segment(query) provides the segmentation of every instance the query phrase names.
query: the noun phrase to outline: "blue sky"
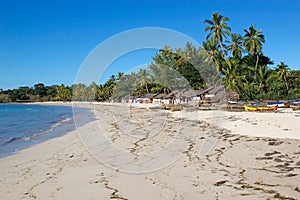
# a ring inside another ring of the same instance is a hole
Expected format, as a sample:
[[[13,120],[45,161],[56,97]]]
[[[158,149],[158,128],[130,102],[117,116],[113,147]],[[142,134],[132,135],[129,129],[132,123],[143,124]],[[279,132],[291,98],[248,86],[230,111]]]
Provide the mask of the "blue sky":
[[[131,29],[145,27],[161,27],[175,30],[187,35],[200,43],[204,41],[206,34],[204,30],[205,26],[203,20],[210,19],[213,12],[218,12],[230,18],[229,24],[233,32],[244,34],[243,30],[254,24],[265,33],[266,41],[262,51],[275,62],[275,67],[281,60],[294,69],[300,69],[300,62],[299,55],[300,43],[298,38],[300,30],[299,21],[300,0],[294,0],[184,0],[180,1],[176,0],[153,0],[149,1],[137,0],[121,1],[57,0],[2,0],[0,4],[0,88],[7,89],[26,85],[31,86],[42,81],[45,85],[62,84],[70,85],[74,83],[78,71],[83,61],[96,46],[110,37],[121,32]],[[119,60],[115,61],[109,71],[100,79],[105,80],[110,73],[121,71],[129,71],[136,66],[151,62],[151,56],[155,51],[149,50],[126,56],[122,56]]]

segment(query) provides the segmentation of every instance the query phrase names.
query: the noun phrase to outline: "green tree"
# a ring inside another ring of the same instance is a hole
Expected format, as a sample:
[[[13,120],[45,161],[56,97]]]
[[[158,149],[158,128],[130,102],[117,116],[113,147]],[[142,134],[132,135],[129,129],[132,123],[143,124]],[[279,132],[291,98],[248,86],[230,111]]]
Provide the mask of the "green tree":
[[[76,83],[78,84],[75,84],[71,86],[72,92],[72,100],[77,101],[85,101],[89,100],[87,98],[87,89],[86,85],[81,83]]]
[[[224,63],[222,64],[225,65],[223,69],[224,69],[223,72],[225,76],[224,75],[224,80],[226,88],[226,90],[233,89],[239,92],[242,88],[242,85],[243,77],[239,76],[238,71],[239,65],[239,61],[235,59],[231,59],[231,58]]]
[[[228,43],[227,50],[231,53],[233,57],[237,59],[237,58],[241,58],[242,56],[243,51],[244,53],[243,39],[241,35],[234,33],[232,34],[231,35],[231,41],[228,41],[229,45]]]
[[[105,100],[104,89],[103,85],[100,84],[97,89],[96,93],[95,98],[97,101],[104,101]]]
[[[124,73],[123,72],[119,72],[118,71],[116,80],[119,81],[121,80],[124,75]]]
[[[265,42],[264,36],[261,30],[257,30],[255,29],[255,25],[251,25],[249,28],[249,30],[245,29],[244,30],[245,33],[244,38],[244,45],[247,51],[251,54],[255,55],[256,57],[255,71],[256,70],[257,70],[259,59],[259,53],[261,52],[263,43]]]
[[[108,80],[104,83],[102,87],[101,86],[102,99],[106,101],[106,100],[110,99],[113,94],[115,90],[115,85],[116,87],[117,80],[115,75],[111,75]]]
[[[129,99],[129,97],[133,95],[137,92],[138,93],[140,93],[140,91],[137,91],[139,88],[141,84],[137,74],[133,72],[131,74],[127,74],[123,75],[121,79],[119,80],[115,86],[114,92],[112,96],[113,99],[116,100],[121,101],[124,97],[128,99]]]
[[[229,21],[229,19],[228,17],[224,17],[217,12],[212,14],[212,20],[205,20],[204,23],[207,24],[205,31],[209,31],[209,33],[206,38],[207,41],[210,38],[215,42],[219,43],[224,59],[226,56],[226,54],[223,47],[223,39],[230,35],[231,28],[227,25],[227,21]]]
[[[299,90],[300,86],[300,70],[292,70],[289,75],[290,78],[286,81],[288,81],[291,88],[294,89],[298,88]]]
[[[272,71],[270,70],[265,66],[259,66],[258,70],[256,71],[256,75],[258,87],[259,91],[258,92],[262,94],[266,94],[267,91],[269,86],[271,83],[272,79],[274,79],[274,75]]]
[[[72,94],[71,89],[67,86],[66,86],[63,84],[61,84],[61,85],[57,87],[57,91],[56,98],[54,98],[58,101],[71,101],[72,99]]]
[[[204,81],[200,73],[201,66],[196,63],[197,60],[201,64],[205,61],[203,54],[199,53],[201,49],[197,50],[187,42],[185,49],[175,49],[173,50],[168,47],[165,47],[158,52],[153,58],[154,63],[149,64],[149,71],[153,78],[155,84],[151,85],[155,87],[155,91],[159,91],[158,85],[165,86],[163,90],[168,93],[171,88],[178,90],[192,86],[195,90],[203,87]],[[199,54],[199,59],[197,57]],[[203,52],[201,48],[202,53]]]
[[[98,86],[95,82],[92,82],[87,88],[86,96],[86,100],[88,101],[92,101],[96,100],[96,97]]]
[[[214,63],[215,66],[218,72],[220,72],[223,70],[221,69],[222,65],[221,64],[224,60],[221,55],[221,54],[217,46],[217,44],[214,40],[210,39],[205,42],[203,42],[203,47],[207,52],[209,56],[210,60],[209,61]]]
[[[35,92],[33,93],[39,96],[41,98],[47,95],[47,89],[43,83],[37,83],[39,84],[35,84],[34,87]]]
[[[48,86],[46,87],[47,91],[46,90],[47,99],[48,101],[55,100],[57,95],[57,88],[60,86],[56,85],[51,85],[53,86]]]
[[[8,90],[8,95],[9,99],[13,102],[17,100],[18,96],[16,89],[12,90]]]
[[[146,88],[146,92],[149,93],[148,85],[150,81],[150,78],[149,73],[147,69],[140,69],[140,71],[138,73],[141,85],[141,87],[145,87]]]
[[[286,88],[286,89],[289,94],[289,89],[288,84],[287,77],[289,74],[291,69],[283,62],[280,62],[279,66],[278,64],[277,67],[276,66],[275,70],[277,73],[279,78],[284,81]]]

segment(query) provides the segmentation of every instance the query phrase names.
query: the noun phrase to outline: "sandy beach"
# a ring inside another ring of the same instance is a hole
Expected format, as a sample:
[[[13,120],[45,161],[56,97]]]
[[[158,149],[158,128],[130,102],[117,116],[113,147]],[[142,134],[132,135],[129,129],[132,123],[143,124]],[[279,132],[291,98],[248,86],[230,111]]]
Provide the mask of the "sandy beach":
[[[77,104],[74,106],[83,106],[90,107],[95,112],[95,120],[88,123],[61,137],[50,140],[21,151],[19,154],[0,159],[0,199],[10,200],[23,199],[131,199],[135,200],[144,199],[275,199],[300,199],[300,111],[283,110],[270,113],[257,113],[214,111],[184,111],[174,112],[158,109],[117,104],[103,104],[91,105]]]

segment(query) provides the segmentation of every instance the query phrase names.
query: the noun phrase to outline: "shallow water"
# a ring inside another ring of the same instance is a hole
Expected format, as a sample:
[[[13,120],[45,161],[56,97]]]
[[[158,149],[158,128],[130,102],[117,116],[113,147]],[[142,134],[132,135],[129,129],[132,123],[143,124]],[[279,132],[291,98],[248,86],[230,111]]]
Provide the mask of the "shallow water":
[[[68,132],[74,130],[76,127],[74,121],[75,117],[76,125],[82,125],[88,121],[92,120],[93,116],[90,110],[77,107],[73,110],[72,106],[43,105],[27,104],[0,104],[0,158],[15,154],[20,150],[34,145],[52,138],[61,136]]]

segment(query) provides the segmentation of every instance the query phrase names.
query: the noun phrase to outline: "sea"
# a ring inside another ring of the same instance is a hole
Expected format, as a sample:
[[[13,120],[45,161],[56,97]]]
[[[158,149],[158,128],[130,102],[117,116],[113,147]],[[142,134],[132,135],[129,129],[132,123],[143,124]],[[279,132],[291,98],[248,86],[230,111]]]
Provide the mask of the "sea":
[[[93,113],[90,109],[79,107],[51,105],[25,104],[0,104],[0,158],[6,157],[17,153],[21,150],[27,148],[55,137],[59,137],[94,119]]]

